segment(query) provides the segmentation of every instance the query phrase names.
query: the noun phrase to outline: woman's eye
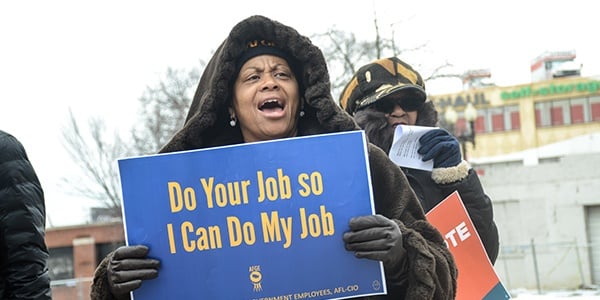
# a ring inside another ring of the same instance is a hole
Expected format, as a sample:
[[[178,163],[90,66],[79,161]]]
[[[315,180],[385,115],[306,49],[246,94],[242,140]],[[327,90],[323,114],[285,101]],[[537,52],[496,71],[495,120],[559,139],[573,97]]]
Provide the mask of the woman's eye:
[[[286,72],[277,72],[276,71],[275,76],[279,77],[283,77],[287,78],[291,76]]]
[[[393,105],[389,105],[391,104],[387,101],[379,100],[379,103],[376,103],[376,109],[384,113],[391,113],[393,110]]]
[[[247,78],[247,82],[248,81],[258,80],[260,78],[258,74],[251,74],[253,75],[249,75]]]

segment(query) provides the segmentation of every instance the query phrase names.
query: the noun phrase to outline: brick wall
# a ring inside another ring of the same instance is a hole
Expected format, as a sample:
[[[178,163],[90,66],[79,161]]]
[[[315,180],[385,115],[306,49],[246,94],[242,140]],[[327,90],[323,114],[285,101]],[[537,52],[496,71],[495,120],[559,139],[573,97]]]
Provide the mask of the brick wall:
[[[124,240],[124,234],[122,222],[97,224],[50,228],[46,228],[46,244],[49,249],[68,247],[72,247],[73,251],[73,273],[74,279],[56,280],[52,282],[53,300],[70,300],[89,299],[91,281],[96,267],[99,263],[97,249],[97,244],[116,243],[122,243]]]

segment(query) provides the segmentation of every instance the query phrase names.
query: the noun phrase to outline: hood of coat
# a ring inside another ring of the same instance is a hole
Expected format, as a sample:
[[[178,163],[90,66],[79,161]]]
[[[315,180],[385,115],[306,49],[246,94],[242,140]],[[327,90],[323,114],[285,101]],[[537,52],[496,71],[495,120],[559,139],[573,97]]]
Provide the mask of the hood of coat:
[[[426,101],[418,111],[417,119],[415,125],[420,126],[424,126],[435,127],[439,126],[438,121],[439,121],[438,117],[438,113],[432,101]]]
[[[184,125],[160,151],[162,153],[244,143],[239,127],[231,127],[228,109],[231,102],[233,85],[237,75],[237,64],[247,47],[249,41],[258,40],[272,41],[292,59],[295,65],[295,71],[300,89],[302,110],[306,113],[298,121],[298,136],[355,130],[359,129],[352,117],[340,108],[331,96],[330,80],[326,63],[321,50],[311,42],[309,38],[298,33],[295,29],[263,16],[255,15],[243,20],[234,26],[208,63],[201,77]]]

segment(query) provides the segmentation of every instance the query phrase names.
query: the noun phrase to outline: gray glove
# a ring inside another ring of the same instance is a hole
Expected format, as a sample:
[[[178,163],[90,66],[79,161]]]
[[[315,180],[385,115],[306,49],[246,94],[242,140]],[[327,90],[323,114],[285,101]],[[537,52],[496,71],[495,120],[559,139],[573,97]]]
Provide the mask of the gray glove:
[[[397,223],[390,219],[381,215],[371,215],[352,218],[349,223],[350,231],[344,233],[343,238],[346,250],[350,251],[354,251],[356,257],[382,261],[385,268],[391,270],[397,267],[405,259],[406,251],[403,246],[402,234]]]
[[[158,275],[158,269],[161,262],[155,259],[146,258],[149,248],[143,245],[137,245],[135,246],[124,246],[120,247],[116,250],[107,267],[107,271],[108,281],[111,293],[115,296],[120,296],[128,294],[141,286],[143,280],[156,278]]]

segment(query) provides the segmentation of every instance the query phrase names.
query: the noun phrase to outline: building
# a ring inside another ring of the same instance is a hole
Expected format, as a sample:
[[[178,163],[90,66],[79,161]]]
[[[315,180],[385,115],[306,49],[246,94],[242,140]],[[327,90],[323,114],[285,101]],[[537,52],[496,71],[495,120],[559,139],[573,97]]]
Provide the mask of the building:
[[[54,300],[64,300],[89,299],[91,283],[96,267],[105,256],[113,250],[124,244],[124,234],[122,222],[114,222],[112,223],[104,223],[52,228],[46,229],[46,242],[50,255],[48,262]]]
[[[443,126],[452,130],[462,143],[464,154],[478,172],[487,194],[491,197],[500,234],[501,252],[495,264],[496,271],[508,288],[553,289],[569,289],[600,284],[600,187],[600,92],[600,77],[556,76],[550,79],[508,87],[488,86],[450,94],[429,96],[441,113]],[[468,107],[475,107],[470,113]]]
[[[496,85],[491,81],[491,71],[488,69],[478,69],[476,70],[469,70],[465,72],[461,75],[462,85],[463,83],[463,89],[466,90],[485,87],[492,86]]]
[[[573,49],[569,51],[547,51],[532,60],[530,68],[531,72],[531,78],[532,82],[544,81],[556,78],[575,76],[580,76],[581,72],[581,65],[578,65],[575,61],[576,53]]]
[[[473,156],[474,162],[512,155],[519,152],[525,164],[535,164],[539,158],[535,155],[538,148],[580,136],[598,133],[600,129],[600,78],[572,77],[556,79],[508,87],[493,86],[484,88],[468,90],[459,93],[429,96],[443,116],[449,110],[455,110],[458,116],[454,126],[457,133],[470,130],[465,114],[465,110],[470,102],[477,110],[473,129],[477,136],[477,149],[471,147],[467,150]]]

